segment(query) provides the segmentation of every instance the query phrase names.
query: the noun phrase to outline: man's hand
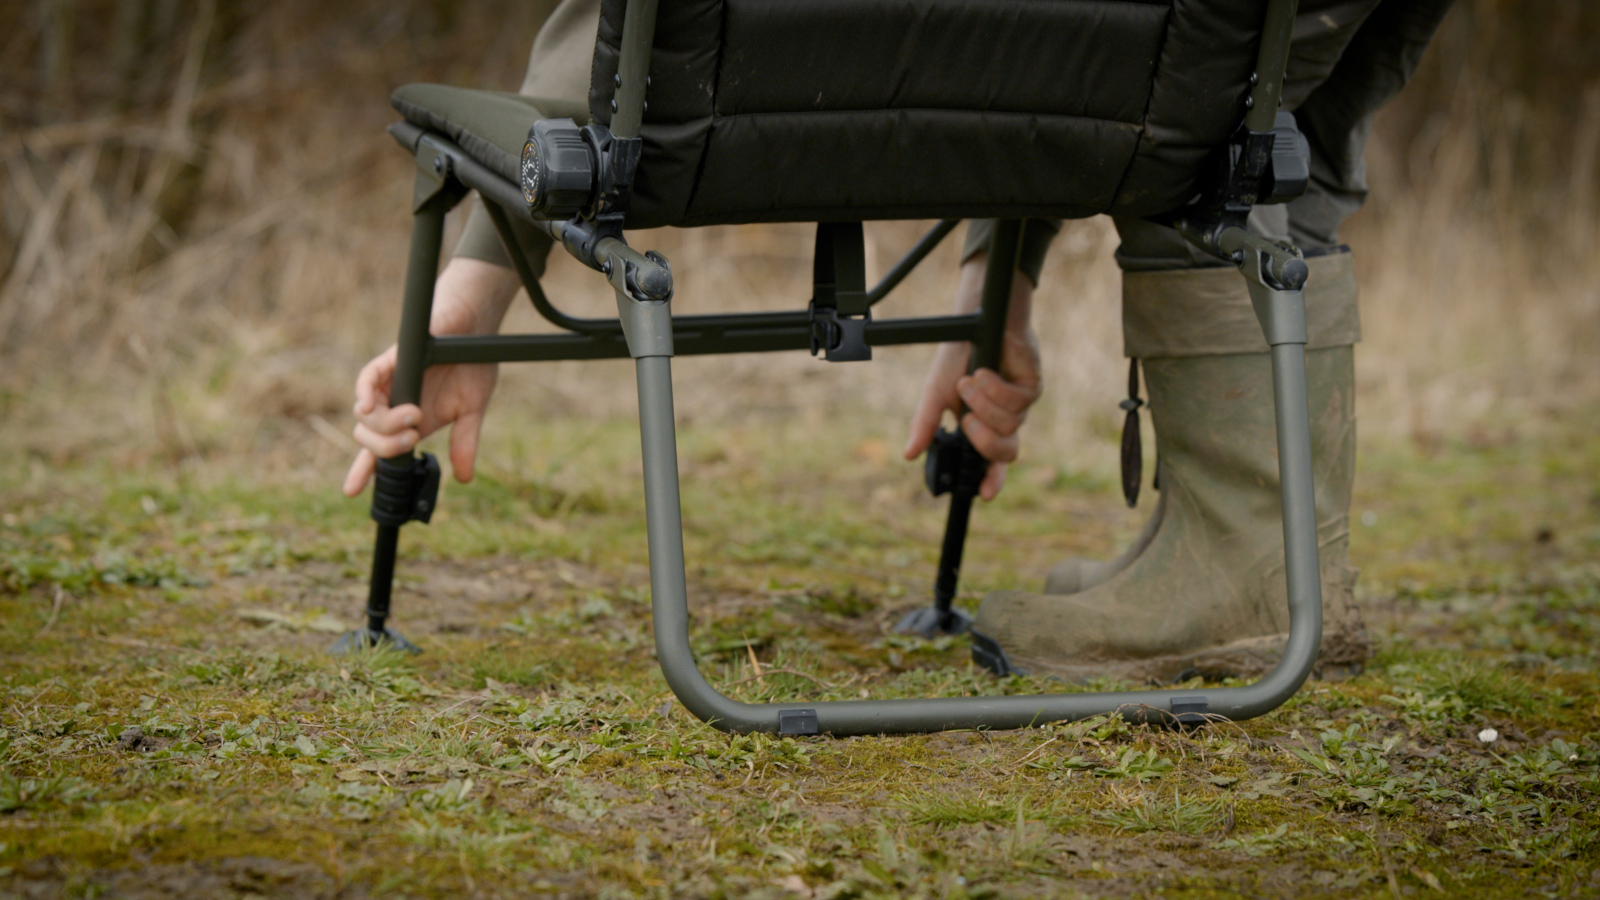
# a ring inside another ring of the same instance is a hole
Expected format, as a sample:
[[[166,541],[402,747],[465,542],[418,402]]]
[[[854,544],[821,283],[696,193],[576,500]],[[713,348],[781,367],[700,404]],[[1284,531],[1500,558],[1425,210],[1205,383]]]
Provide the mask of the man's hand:
[[[960,416],[961,429],[990,464],[979,494],[985,500],[992,500],[1002,488],[1008,463],[1017,460],[1020,446],[1018,431],[1026,417],[1026,411],[1041,394],[1040,361],[1037,342],[1029,324],[1034,286],[1020,271],[1014,281],[1005,332],[999,373],[984,368],[970,375],[966,374],[973,347],[969,342],[941,343],[931,366],[917,408],[912,418],[904,457],[909,460],[921,455],[929,446],[946,409]],[[956,313],[974,312],[980,307],[986,255],[980,253],[963,264],[956,294]]]
[[[390,394],[398,349],[392,345],[363,368],[356,383],[354,439],[362,446],[342,485],[346,496],[359,495],[374,473],[377,459],[404,454],[437,429],[451,424],[450,459],[455,478],[462,483],[471,480],[483,416],[495,386],[498,366],[491,364],[430,366],[424,377],[421,403],[390,407]],[[452,258],[437,281],[430,330],[433,335],[495,333],[519,284],[514,271],[470,258]]]

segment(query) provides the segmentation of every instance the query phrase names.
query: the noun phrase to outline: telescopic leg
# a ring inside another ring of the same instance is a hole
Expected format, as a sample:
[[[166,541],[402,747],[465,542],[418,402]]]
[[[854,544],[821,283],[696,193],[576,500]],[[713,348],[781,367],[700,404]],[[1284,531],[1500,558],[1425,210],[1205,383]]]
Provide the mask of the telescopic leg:
[[[339,654],[360,647],[389,644],[415,653],[420,649],[385,624],[390,612],[398,539],[402,524],[417,518],[425,522],[431,517],[439,481],[439,466],[431,454],[416,456],[410,453],[378,461],[371,513],[377,524],[365,627],[341,636],[332,651]],[[434,284],[438,268],[445,215],[451,204],[448,197],[441,193],[421,205],[414,217],[400,328],[397,343],[397,361],[389,399],[393,406],[420,402],[423,376],[426,367]]]
[[[949,492],[951,498],[934,589],[934,606],[911,611],[894,627],[897,632],[919,634],[925,636],[966,633],[972,616],[953,605],[958,589],[959,575],[972,506],[989,463],[978,453],[960,427],[959,418],[955,431],[940,430],[928,452],[925,473],[929,489],[937,496]],[[982,297],[982,320],[969,367],[969,373],[981,368],[999,370],[1005,327],[1020,249],[1021,220],[1004,220],[997,223],[988,253]]]

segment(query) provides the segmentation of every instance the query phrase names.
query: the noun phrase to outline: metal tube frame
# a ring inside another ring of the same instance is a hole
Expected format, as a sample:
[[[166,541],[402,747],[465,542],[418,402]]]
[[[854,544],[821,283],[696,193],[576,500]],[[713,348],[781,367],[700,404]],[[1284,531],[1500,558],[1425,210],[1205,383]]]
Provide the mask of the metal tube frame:
[[[847,735],[1018,728],[1112,712],[1139,722],[1196,724],[1211,716],[1239,720],[1270,712],[1294,694],[1310,674],[1321,642],[1321,598],[1305,366],[1305,315],[1302,291],[1282,289],[1282,260],[1295,251],[1232,227],[1224,237],[1240,266],[1271,350],[1290,623],[1288,645],[1274,669],[1251,685],[1207,690],[1152,690],[899,700],[744,703],[720,693],[701,673],[691,650],[671,370],[673,355],[799,349],[809,346],[809,318],[803,313],[673,317],[669,301],[632,297],[617,265],[613,277],[620,319],[579,319],[562,314],[545,300],[524,260],[517,267],[541,314],[574,334],[432,339],[425,334],[444,211],[460,196],[428,187],[421,174],[396,377],[395,403],[417,399],[424,368],[442,363],[633,357],[636,363],[654,629],[658,661],[675,696],[696,716],[725,731]],[[528,216],[518,189],[437,135],[403,123],[390,131],[437,172],[481,192],[514,260],[520,257],[505,212]],[[614,133],[627,138],[639,133],[656,0],[629,0],[623,32]],[[1270,0],[1248,121],[1273,122],[1296,0]],[[869,345],[967,339],[1005,324],[988,305],[977,315],[875,321],[866,329]],[[942,222],[870,294],[880,301],[954,226]],[[394,529],[380,526],[373,590],[377,597],[379,575],[392,576]],[[634,260],[655,265],[617,239],[605,239],[601,249],[618,263]],[[534,222],[559,243],[566,223]]]
[[[465,189],[477,190],[535,307],[543,318],[569,333],[431,337],[425,339],[425,365],[625,358],[629,356],[619,318],[580,318],[561,311],[548,299],[518,246],[511,228],[512,215],[540,229],[560,245],[567,222],[532,219],[517,187],[476,161],[448,139],[404,122],[389,129],[399,143],[415,154],[420,171],[442,170]],[[806,311],[674,316],[673,325],[678,356],[809,349],[811,339],[811,317]],[[982,312],[962,315],[876,319],[866,325],[866,341],[871,347],[965,340],[982,324]],[[944,220],[932,228],[867,294],[873,305],[881,301],[956,228],[960,220]],[[638,259],[644,258],[618,241],[609,241]]]
[[[876,700],[755,704],[739,702],[717,691],[701,674],[691,652],[669,351],[636,353],[654,625],[658,660],[671,689],[691,712],[722,730],[837,735],[902,733],[971,728],[1007,729],[1114,712],[1134,720],[1162,723],[1192,723],[1213,715],[1235,720],[1263,715],[1293,695],[1310,674],[1321,639],[1321,601],[1306,387],[1304,304],[1302,292],[1276,289],[1263,274],[1258,256],[1246,261],[1246,278],[1271,347],[1291,625],[1287,648],[1274,669],[1252,685],[1203,691],[1158,690],[880,701]],[[670,319],[669,303],[640,310],[646,314]]]

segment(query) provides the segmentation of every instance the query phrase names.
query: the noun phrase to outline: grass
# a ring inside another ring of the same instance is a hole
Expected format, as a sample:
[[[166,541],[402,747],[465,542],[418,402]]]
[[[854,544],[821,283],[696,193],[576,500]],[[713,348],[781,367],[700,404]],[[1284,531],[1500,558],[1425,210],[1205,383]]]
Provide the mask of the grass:
[[[1381,641],[1365,676],[1308,687],[1277,713],[1239,726],[1168,734],[1101,719],[1022,732],[840,740],[727,737],[694,721],[673,701],[652,659],[631,371],[624,362],[505,368],[476,483],[447,487],[433,527],[406,529],[395,623],[427,652],[330,659],[322,651],[361,611],[371,522],[331,489],[346,458],[350,376],[394,334],[411,166],[383,132],[390,89],[409,80],[514,88],[541,4],[223,4],[218,17],[164,16],[134,53],[116,53],[117,16],[33,16],[27,3],[0,7],[14,50],[3,58],[0,218],[0,484],[0,896],[670,896],[868,897],[1585,895],[1600,892],[1596,807],[1600,725],[1600,443],[1594,439],[1597,185],[1589,173],[1600,117],[1587,56],[1596,22],[1587,5],[1553,0],[1544,14],[1483,0],[1457,6],[1407,92],[1379,118],[1369,150],[1374,197],[1348,227],[1364,291],[1359,393],[1364,449],[1352,526],[1364,610]],[[930,350],[884,348],[871,374],[781,354],[677,361],[695,647],[711,680],[742,699],[898,697],[1084,689],[989,676],[968,666],[964,644],[889,636],[886,624],[926,596],[941,520],[911,467],[888,463]],[[978,513],[960,599],[1033,584],[1063,555],[1113,556],[1141,519],[1120,509],[1112,463],[1125,381],[1110,223],[1070,222],[1048,260],[1035,306],[1048,381],[1005,495]],[[674,261],[681,313],[792,307],[810,293],[810,226],[775,224],[638,235]],[[957,249],[949,240],[886,302],[885,315],[932,314],[948,307]],[[558,253],[543,283],[574,314],[610,315],[610,288]],[[880,274],[927,223],[869,223],[868,269]],[[43,64],[51,34],[69,45],[72,65]],[[538,326],[520,303],[506,329]]]
[[[1225,831],[1228,826],[1225,802],[1222,798],[1186,799],[1174,788],[1169,797],[1158,793],[1148,793],[1122,807],[1110,810],[1102,810],[1099,818],[1119,833],[1167,832],[1192,836]]]
[[[336,462],[306,473],[255,475],[223,459],[167,470],[13,459],[0,473],[0,894],[238,893],[303,896],[763,896],[784,897],[1293,896],[1388,897],[1440,890],[1484,896],[1572,895],[1594,890],[1600,865],[1600,688],[1594,646],[1600,626],[1599,515],[1587,497],[1600,474],[1594,442],[1551,433],[1507,447],[1377,445],[1364,455],[1353,546],[1380,651],[1365,675],[1337,684],[1313,683],[1271,716],[1192,732],[1157,732],[1107,717],[1016,732],[845,739],[723,735],[694,720],[671,697],[652,660],[640,505],[625,423],[583,427],[604,436],[588,459],[575,459],[558,422],[522,429],[521,468],[487,449],[488,479],[450,489],[433,527],[407,529],[395,624],[427,651],[326,656],[333,629],[353,625],[361,606],[369,525],[359,505],[331,497]],[[696,645],[709,679],[742,700],[990,694],[1063,689],[1021,678],[998,681],[969,665],[961,641],[916,642],[886,633],[898,611],[920,601],[934,561],[940,506],[917,493],[915,474],[868,454],[831,464],[802,449],[819,431],[797,424],[810,439],[715,424],[685,430],[685,486]],[[990,589],[1028,584],[1109,518],[1063,527],[1069,512],[1117,503],[1107,480],[1022,467],[1000,502],[979,512],[962,593],[968,604]],[[845,422],[821,433],[845,447],[873,438]]]

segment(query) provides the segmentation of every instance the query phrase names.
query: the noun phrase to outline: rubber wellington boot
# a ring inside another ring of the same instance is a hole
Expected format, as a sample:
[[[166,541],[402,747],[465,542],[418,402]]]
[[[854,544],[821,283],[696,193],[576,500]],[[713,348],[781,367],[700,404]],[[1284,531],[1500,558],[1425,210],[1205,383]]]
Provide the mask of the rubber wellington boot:
[[[1123,553],[1111,560],[1100,560],[1078,557],[1066,559],[1055,565],[1046,576],[1044,594],[1067,594],[1079,592],[1107,580],[1130,565],[1140,556],[1153,540],[1160,526],[1166,512],[1166,494],[1159,495],[1156,508],[1133,542]]]
[[[1210,678],[1258,676],[1275,664],[1287,639],[1288,615],[1270,356],[1238,271],[1226,268],[1136,273],[1125,275],[1124,322],[1128,352],[1142,360],[1160,460],[1160,502],[1140,538],[1118,559],[1101,564],[1071,560],[1052,571],[1046,593],[994,592],[984,599],[973,626],[975,660],[1000,674],[1033,673],[1080,681],[1098,677],[1164,683],[1201,675]],[[1316,672],[1323,678],[1358,673],[1370,649],[1352,593],[1356,573],[1348,565],[1348,515],[1354,469],[1353,344],[1359,336],[1353,273],[1348,252],[1312,258],[1306,297],[1310,341],[1306,359],[1323,596],[1324,636]]]

